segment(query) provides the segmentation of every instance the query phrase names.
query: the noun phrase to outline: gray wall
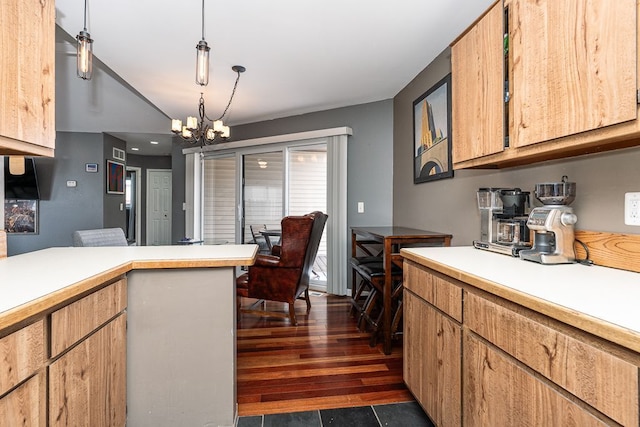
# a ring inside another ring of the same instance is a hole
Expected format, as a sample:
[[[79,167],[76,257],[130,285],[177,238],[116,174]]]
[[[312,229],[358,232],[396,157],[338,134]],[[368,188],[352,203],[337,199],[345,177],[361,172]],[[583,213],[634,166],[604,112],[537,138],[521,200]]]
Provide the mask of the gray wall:
[[[349,226],[366,225],[391,225],[392,217],[392,137],[392,99],[376,102],[312,113],[250,124],[235,126],[231,129],[233,140],[240,140],[344,126],[352,127],[353,135],[348,140],[348,178],[347,201],[348,205],[347,220]],[[365,203],[365,213],[357,214],[357,204],[360,200]]]
[[[103,152],[104,166],[103,166],[105,185],[103,192],[104,196],[104,201],[103,205],[104,213],[103,227],[108,228],[118,227],[124,230],[126,226],[125,194],[115,194],[107,193],[106,188],[106,172],[107,164],[106,160],[110,160],[122,163],[127,163],[113,157],[113,148],[117,148],[124,151],[126,150],[126,142],[107,134],[103,135]]]
[[[41,195],[39,203],[38,234],[8,234],[7,240],[8,256],[54,246],[72,246],[72,231],[77,230],[103,227],[103,200],[102,196],[105,192],[105,163],[103,159],[103,138],[102,134],[58,132],[57,137],[56,158],[35,158],[36,167]],[[98,163],[98,173],[85,172],[85,163]],[[75,180],[77,184],[76,188],[66,186],[67,180]]]
[[[577,229],[638,234],[640,227],[624,226],[624,192],[640,191],[640,147],[613,152],[579,157],[523,167],[495,170],[462,170],[454,172],[454,178],[418,184],[413,184],[412,148],[413,144],[412,119],[412,102],[450,71],[450,52],[448,48],[400,92],[396,96],[393,101],[394,142],[393,157],[393,224],[453,233],[454,238],[452,244],[458,246],[470,245],[479,235],[480,216],[477,207],[476,192],[479,187],[518,187],[531,192],[534,206],[539,204],[532,195],[535,183],[559,181],[564,174],[577,183],[577,196],[572,205],[578,218]]]

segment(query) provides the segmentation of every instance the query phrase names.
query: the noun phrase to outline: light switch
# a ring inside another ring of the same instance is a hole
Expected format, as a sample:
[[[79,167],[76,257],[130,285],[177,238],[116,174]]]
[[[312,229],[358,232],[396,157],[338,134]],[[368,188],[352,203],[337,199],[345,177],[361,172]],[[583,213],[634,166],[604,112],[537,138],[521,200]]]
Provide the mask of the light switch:
[[[124,204],[122,203],[120,203],[120,211],[123,211],[124,209]]]
[[[364,202],[358,202],[357,205],[357,212],[360,213],[364,213]]]

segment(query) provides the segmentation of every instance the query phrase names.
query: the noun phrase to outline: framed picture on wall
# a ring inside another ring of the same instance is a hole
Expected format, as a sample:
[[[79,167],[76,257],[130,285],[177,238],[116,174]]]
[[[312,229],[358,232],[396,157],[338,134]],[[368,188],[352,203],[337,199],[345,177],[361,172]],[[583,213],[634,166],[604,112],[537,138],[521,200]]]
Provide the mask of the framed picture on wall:
[[[107,160],[107,194],[124,194],[125,186],[125,169],[124,164],[115,161]]]
[[[451,74],[450,73],[413,102],[413,119],[414,141],[413,149],[414,171],[414,183],[420,183],[453,177],[451,150]]]
[[[7,233],[24,234],[38,234],[38,200],[11,200],[7,199],[4,204],[5,222],[4,228]]]

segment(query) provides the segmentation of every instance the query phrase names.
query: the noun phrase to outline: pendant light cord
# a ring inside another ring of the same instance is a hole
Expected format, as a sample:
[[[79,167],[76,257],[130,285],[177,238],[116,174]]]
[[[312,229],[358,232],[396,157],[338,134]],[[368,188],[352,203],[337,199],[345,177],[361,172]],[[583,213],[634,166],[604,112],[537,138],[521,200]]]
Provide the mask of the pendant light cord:
[[[87,13],[87,0],[85,0],[84,3],[84,30],[86,33],[87,29],[86,23]]]
[[[204,0],[202,0],[202,40],[206,39],[205,38],[204,33],[205,26],[204,9]]]

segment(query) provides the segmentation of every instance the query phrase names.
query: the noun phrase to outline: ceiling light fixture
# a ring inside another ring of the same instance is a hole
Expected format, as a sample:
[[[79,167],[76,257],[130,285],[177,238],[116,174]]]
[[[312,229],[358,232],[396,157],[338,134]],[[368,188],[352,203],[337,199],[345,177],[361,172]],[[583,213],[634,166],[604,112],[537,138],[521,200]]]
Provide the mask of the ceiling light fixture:
[[[197,51],[196,72],[196,82],[198,85],[205,86],[208,84],[209,76],[209,53],[210,49],[208,46],[204,36],[204,0],[202,2],[202,38],[200,42],[196,46]]]
[[[77,40],[77,76],[85,80],[90,80],[92,76],[92,48],[93,40],[87,30],[86,22],[87,14],[87,0],[84,1],[84,26],[82,31],[80,31],[76,38]]]
[[[185,125],[183,125],[181,120],[176,119],[172,119],[171,129],[173,133],[179,136],[184,140],[191,144],[203,146],[214,143],[216,139],[226,140],[230,135],[230,130],[229,126],[225,126],[222,120],[225,116],[231,104],[236,91],[240,76],[246,69],[244,66],[236,65],[231,68],[237,75],[233,89],[228,103],[221,116],[214,120],[210,119],[205,112],[205,104],[202,92],[199,101],[199,118],[189,116]],[[206,120],[210,121],[207,124]]]

